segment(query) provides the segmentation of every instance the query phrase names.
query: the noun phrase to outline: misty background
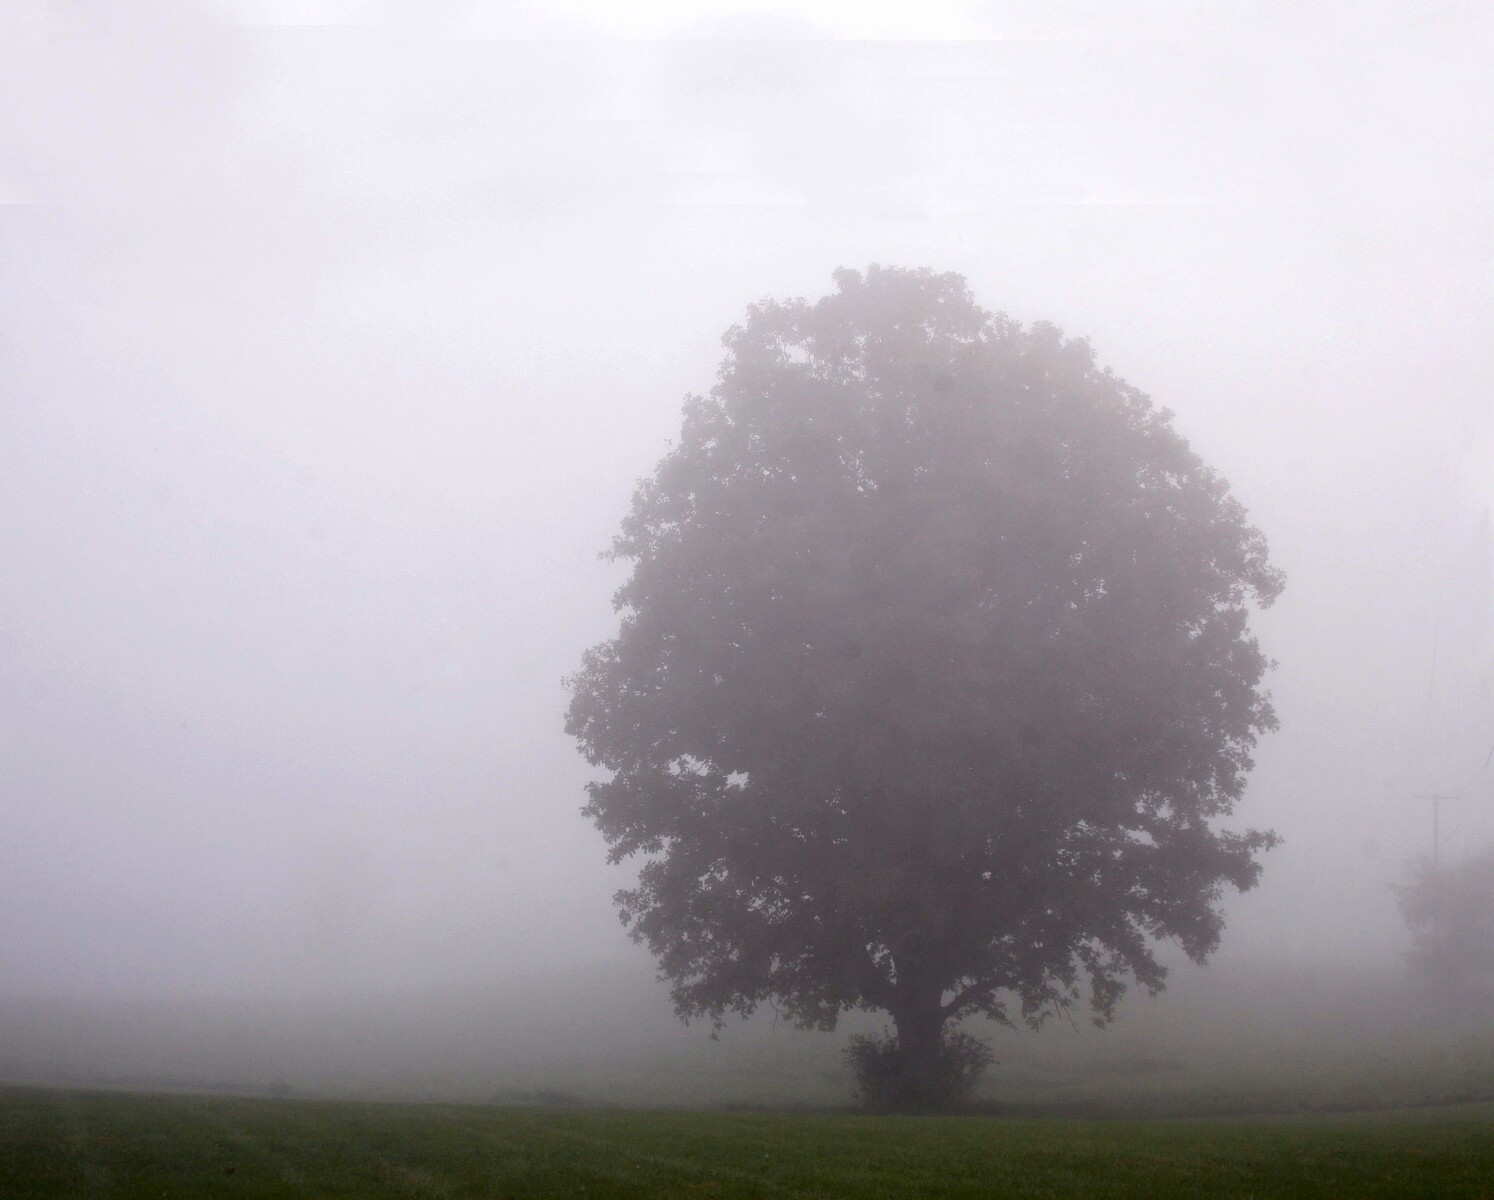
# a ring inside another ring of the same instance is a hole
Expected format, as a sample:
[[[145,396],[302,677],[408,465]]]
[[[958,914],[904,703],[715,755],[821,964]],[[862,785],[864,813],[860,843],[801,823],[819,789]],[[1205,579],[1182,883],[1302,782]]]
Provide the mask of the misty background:
[[[636,486],[676,434],[683,395],[712,386],[724,332],[756,298],[824,295],[834,268],[879,263],[962,272],[983,306],[1091,338],[1100,361],[1152,395],[1249,510],[1289,580],[1281,602],[1257,619],[1282,730],[1264,740],[1237,823],[1280,831],[1257,891],[1228,899],[1225,942],[1207,972],[1181,963],[1163,1000],[1129,997],[1121,1026],[1219,1029],[1280,1000],[1323,1019],[1399,977],[1407,939],[1390,887],[1432,842],[1429,793],[1442,793],[1441,854],[1469,855],[1494,840],[1494,338],[1494,12],[1480,3],[638,3],[149,3],[25,3],[0,14],[0,1071],[143,1072],[202,1082],[288,1077],[486,1088],[516,1064],[717,1054],[699,1028],[677,1029],[646,952],[628,943],[610,900],[627,879],[579,811],[589,770],[562,731],[563,677],[616,626],[609,600],[624,568],[600,561]]]

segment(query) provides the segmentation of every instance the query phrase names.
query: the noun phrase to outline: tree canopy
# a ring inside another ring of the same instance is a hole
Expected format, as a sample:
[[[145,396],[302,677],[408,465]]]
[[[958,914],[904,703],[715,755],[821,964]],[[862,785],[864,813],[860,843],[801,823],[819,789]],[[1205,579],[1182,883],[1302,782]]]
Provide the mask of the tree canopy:
[[[960,275],[873,267],[835,273],[836,291],[815,303],[761,301],[725,337],[726,355],[711,393],[686,399],[681,437],[639,488],[610,553],[633,567],[616,597],[618,636],[591,649],[573,678],[567,728],[603,776],[590,784],[587,808],[616,861],[641,859],[637,885],[616,896],[623,921],[654,952],[680,1015],[720,1020],[770,1001],[803,1027],[831,1028],[847,1008],[885,1009],[895,1020],[911,1099],[926,1098],[944,1022],[971,1014],[1030,1021],[1087,999],[1096,1021],[1108,1020],[1131,978],[1154,992],[1164,982],[1154,945],[1167,938],[1201,961],[1220,941],[1222,889],[1252,887],[1274,834],[1221,827],[1241,795],[1258,735],[1277,723],[1261,682],[1269,664],[1248,627],[1251,604],[1269,605],[1283,584],[1242,507],[1146,396],[1097,364],[1087,342],[981,310]]]
[[[1494,1015],[1494,848],[1447,865],[1428,858],[1411,862],[1406,883],[1396,889],[1398,902],[1414,939],[1406,960],[1413,981],[1435,1015],[1448,1020],[1486,1021]]]

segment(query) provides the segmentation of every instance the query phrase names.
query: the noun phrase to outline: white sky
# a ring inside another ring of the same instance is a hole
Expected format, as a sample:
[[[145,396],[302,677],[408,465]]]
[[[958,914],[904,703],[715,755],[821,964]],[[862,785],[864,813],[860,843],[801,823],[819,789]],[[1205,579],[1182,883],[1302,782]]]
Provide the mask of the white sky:
[[[7,10],[0,129],[0,518],[0,993],[230,994],[401,988],[620,958],[647,970],[614,921],[601,839],[577,816],[586,770],[561,732],[562,677],[609,628],[614,571],[595,559],[676,427],[682,395],[711,385],[722,331],[758,296],[823,293],[836,266],[883,262],[961,270],[985,305],[1091,336],[1100,357],[1167,406],[1268,533],[1289,589],[1262,624],[1284,729],[1266,743],[1242,819],[1286,834],[1257,892],[1233,904],[1225,954],[1392,955],[1396,920],[1386,886],[1428,832],[1416,791],[1451,790],[1449,847],[1471,849],[1494,834],[1488,559],[1480,522],[1494,492],[1494,87],[1494,11],[1482,4],[478,4],[220,3],[209,6],[79,3]]]

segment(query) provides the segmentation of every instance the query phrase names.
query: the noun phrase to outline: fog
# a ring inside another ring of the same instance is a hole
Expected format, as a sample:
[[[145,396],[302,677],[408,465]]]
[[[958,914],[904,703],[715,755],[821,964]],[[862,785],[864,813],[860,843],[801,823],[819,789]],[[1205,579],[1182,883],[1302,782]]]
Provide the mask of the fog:
[[[589,771],[562,730],[563,678],[616,625],[609,602],[622,570],[597,558],[678,426],[682,397],[712,386],[724,332],[756,298],[824,295],[835,267],[883,263],[960,271],[983,306],[1089,337],[1100,360],[1155,397],[1248,508],[1289,580],[1281,602],[1257,619],[1282,730],[1264,740],[1237,822],[1281,832],[1256,891],[1227,899],[1228,929],[1212,968],[1178,965],[1169,997],[1130,997],[1115,1046],[1175,1037],[1203,1047],[1252,1000],[1265,1029],[1302,1028],[1399,977],[1406,938],[1389,886],[1433,845],[1429,794],[1441,794],[1441,854],[1471,854],[1494,840],[1494,551],[1494,176],[1494,13],[1478,4],[830,3],[435,3],[136,3],[11,6],[0,30],[0,922],[0,1074],[319,1084],[481,1095],[563,1084],[589,1095],[580,1063],[782,1052],[769,1014],[724,1051],[674,1022],[650,961],[619,926],[610,895],[628,881],[579,812]]]

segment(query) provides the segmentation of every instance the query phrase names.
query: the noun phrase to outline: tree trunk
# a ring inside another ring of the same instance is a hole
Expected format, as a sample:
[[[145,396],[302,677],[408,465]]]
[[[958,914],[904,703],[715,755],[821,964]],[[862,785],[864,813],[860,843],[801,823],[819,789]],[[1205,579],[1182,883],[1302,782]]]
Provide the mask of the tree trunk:
[[[941,1006],[942,995],[936,990],[908,988],[905,995],[900,995],[891,1011],[897,1034],[896,1059],[896,1079],[892,1099],[894,1107],[901,1111],[927,1111],[944,1107],[948,1100],[947,1087],[941,1068],[941,1037],[946,1015]]]

